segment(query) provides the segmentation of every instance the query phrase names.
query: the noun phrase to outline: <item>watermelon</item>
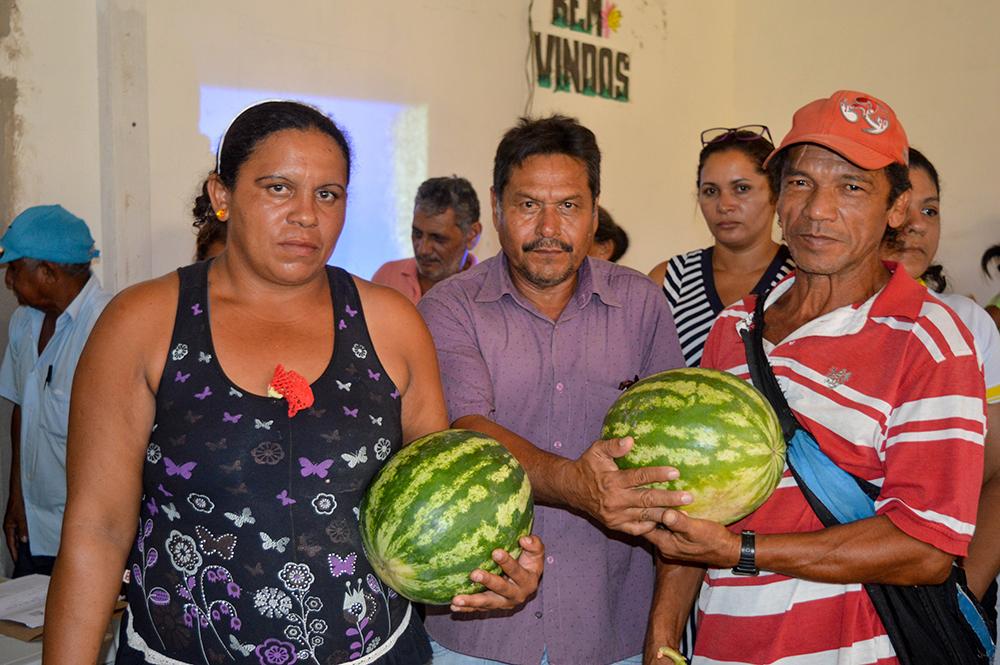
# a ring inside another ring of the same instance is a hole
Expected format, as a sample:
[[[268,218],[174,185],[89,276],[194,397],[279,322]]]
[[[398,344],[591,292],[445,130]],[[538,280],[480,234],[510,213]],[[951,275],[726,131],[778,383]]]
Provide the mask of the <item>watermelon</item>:
[[[465,430],[445,430],[417,439],[392,457],[367,490],[359,511],[360,530],[365,553],[379,577],[398,593],[414,601],[430,604],[448,604],[454,595],[481,592],[485,587],[468,579],[475,568],[502,575],[492,556],[493,549],[502,548],[516,558],[520,553],[519,539],[530,533],[533,520],[533,503],[530,483],[521,465],[500,443],[481,433]]]
[[[672,466],[680,471],[680,479],[653,485],[670,490],[683,490],[691,493],[694,502],[679,508],[691,516],[729,524],[746,516],[762,504],[776,488],[784,469],[785,443],[777,417],[769,402],[751,384],[725,372],[696,368],[684,368],[655,374],[634,384],[615,401],[605,418],[602,438],[634,437],[634,445],[628,454],[615,460],[621,469],[651,466]]]

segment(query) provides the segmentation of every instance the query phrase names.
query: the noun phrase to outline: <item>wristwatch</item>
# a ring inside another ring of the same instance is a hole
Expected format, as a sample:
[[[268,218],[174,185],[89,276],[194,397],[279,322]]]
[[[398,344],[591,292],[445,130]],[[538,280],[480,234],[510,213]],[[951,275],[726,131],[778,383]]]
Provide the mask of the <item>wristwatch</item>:
[[[759,574],[759,570],[756,565],[755,532],[751,530],[743,530],[741,533],[741,543],[740,554],[737,566],[732,569],[732,573],[736,575],[755,576]]]

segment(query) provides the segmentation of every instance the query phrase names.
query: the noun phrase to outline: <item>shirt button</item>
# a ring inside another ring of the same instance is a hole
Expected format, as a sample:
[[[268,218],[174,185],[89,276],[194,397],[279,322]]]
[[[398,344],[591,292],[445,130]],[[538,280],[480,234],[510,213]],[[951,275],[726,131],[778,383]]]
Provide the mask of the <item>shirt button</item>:
[[[562,392],[564,389],[564,385],[562,382],[558,382],[555,387],[557,391]]]
[[[536,618],[541,619],[543,615],[544,614],[540,611],[537,611],[534,613]]]
[[[562,442],[560,441],[556,441],[553,443],[553,447],[558,449],[562,447]]]
[[[554,562],[554,557],[550,556],[549,555],[546,559],[546,562],[549,564],[553,564]]]

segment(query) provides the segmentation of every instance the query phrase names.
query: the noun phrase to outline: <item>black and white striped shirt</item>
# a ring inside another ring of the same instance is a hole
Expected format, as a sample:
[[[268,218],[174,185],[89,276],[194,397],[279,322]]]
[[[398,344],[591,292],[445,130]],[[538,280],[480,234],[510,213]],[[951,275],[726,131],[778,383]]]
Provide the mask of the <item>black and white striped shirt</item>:
[[[724,306],[716,290],[712,265],[713,248],[709,247],[674,256],[668,260],[662,287],[670,306],[687,367],[699,367],[705,342],[716,318]],[[794,263],[786,246],[780,245],[778,251],[752,291],[755,295],[767,292],[794,269]],[[697,630],[697,600],[681,638],[680,651],[690,661]]]
[[[668,261],[663,284],[663,290],[668,300],[674,319],[686,364],[690,367],[697,367],[700,362],[704,345],[715,318],[724,308],[715,287],[712,259],[713,248],[709,247],[674,256]],[[777,252],[751,293],[758,294],[768,291],[794,269],[794,263],[786,246],[780,245]]]

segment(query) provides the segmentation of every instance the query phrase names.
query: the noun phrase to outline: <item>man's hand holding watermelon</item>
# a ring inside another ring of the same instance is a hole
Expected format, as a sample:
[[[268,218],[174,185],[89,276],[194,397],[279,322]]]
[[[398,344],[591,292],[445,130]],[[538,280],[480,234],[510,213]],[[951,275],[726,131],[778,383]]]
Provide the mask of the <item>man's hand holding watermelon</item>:
[[[687,505],[693,500],[689,492],[665,490],[647,486],[652,483],[661,483],[679,478],[679,471],[672,467],[663,466],[620,470],[614,459],[626,455],[635,443],[631,437],[597,441],[576,460],[565,460],[559,480],[566,503],[570,506],[584,511],[609,528],[635,535],[643,535],[657,527],[654,516],[668,507]]]
[[[524,467],[530,479],[536,503],[573,508],[593,517],[608,528],[634,535],[643,535],[657,527],[656,517],[664,508],[687,505],[693,500],[689,492],[664,490],[645,486],[651,483],[660,483],[679,478],[679,472],[674,467],[650,467],[620,470],[614,460],[627,454],[632,448],[633,438],[597,440],[577,459],[569,459],[543,451],[522,437],[482,416],[465,416],[455,421],[452,427],[476,430],[488,434],[504,444]]]

